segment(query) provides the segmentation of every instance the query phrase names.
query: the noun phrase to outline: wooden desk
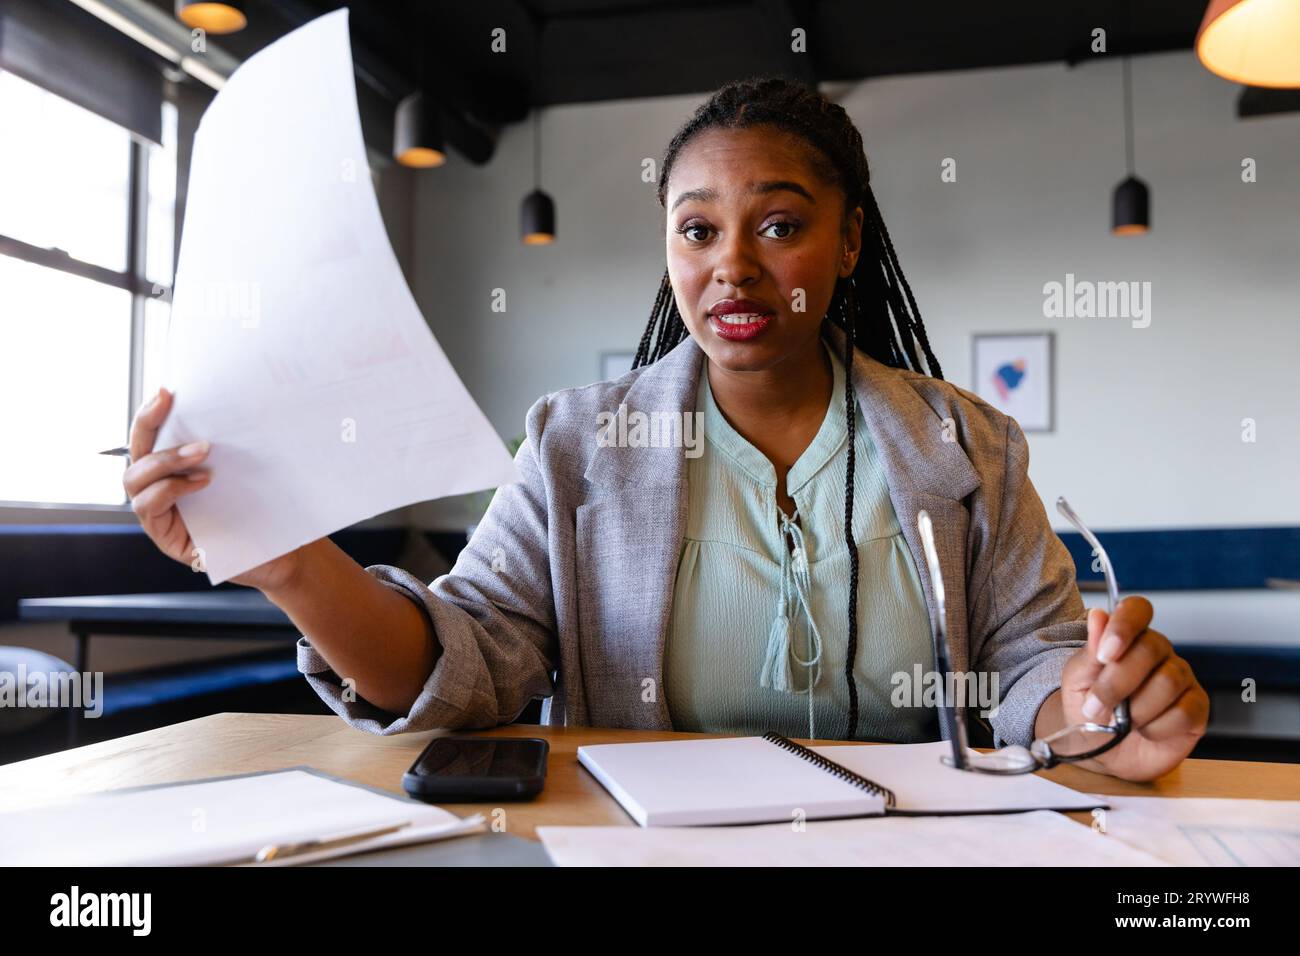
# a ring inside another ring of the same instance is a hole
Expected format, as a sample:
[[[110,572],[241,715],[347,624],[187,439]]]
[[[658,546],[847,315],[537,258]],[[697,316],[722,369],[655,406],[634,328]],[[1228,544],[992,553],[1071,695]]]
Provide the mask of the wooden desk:
[[[36,805],[55,799],[106,790],[308,765],[337,776],[401,794],[401,777],[434,733],[430,732],[379,737],[352,729],[335,716],[242,714],[228,712],[0,767],[0,811]],[[447,805],[455,813],[482,812],[489,817],[499,805],[505,810],[505,832],[534,840],[539,825],[633,825],[629,817],[575,758],[578,745],[706,737],[715,735],[513,725],[475,734],[509,737],[538,736],[550,743],[549,771],[544,793],[528,803]],[[1069,767],[1058,767],[1045,775],[1065,785],[1090,792],[1112,795],[1278,799],[1300,799],[1300,764],[1191,760],[1153,784],[1135,784]],[[1091,819],[1086,812],[1068,815],[1085,824]]]

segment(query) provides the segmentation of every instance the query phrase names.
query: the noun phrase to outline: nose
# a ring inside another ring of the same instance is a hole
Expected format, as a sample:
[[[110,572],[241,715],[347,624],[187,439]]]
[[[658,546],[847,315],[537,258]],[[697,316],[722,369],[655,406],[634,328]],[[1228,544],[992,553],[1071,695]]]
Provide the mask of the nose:
[[[714,280],[720,285],[738,288],[755,283],[761,275],[762,269],[748,236],[734,233],[716,245],[717,255],[714,265]]]

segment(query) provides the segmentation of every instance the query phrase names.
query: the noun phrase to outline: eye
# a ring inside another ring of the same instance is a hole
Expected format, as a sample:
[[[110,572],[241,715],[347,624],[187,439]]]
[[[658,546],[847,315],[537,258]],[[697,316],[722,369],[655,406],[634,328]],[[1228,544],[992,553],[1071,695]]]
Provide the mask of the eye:
[[[762,232],[779,227],[785,228],[789,231],[780,235],[774,235],[770,238],[781,239],[787,239],[792,237],[799,227],[799,222],[791,220],[776,220],[763,227]]]
[[[688,234],[696,230],[708,230],[708,227],[699,223],[689,223],[680,227],[675,230],[678,234],[686,236],[688,242],[702,242],[704,238],[693,238]]]
[[[800,229],[801,223],[796,220],[782,220],[773,221],[762,227],[759,234],[766,234],[769,230],[776,229],[786,230],[769,237],[779,240],[788,240]],[[711,227],[697,222],[691,222],[675,229],[678,234],[685,236],[688,242],[697,244],[707,240]]]

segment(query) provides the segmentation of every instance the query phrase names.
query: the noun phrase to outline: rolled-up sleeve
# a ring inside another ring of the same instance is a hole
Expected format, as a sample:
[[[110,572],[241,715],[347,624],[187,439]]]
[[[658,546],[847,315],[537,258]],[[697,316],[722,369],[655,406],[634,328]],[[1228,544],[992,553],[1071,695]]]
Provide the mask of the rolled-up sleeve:
[[[367,566],[366,571],[416,604],[426,616],[438,646],[436,663],[408,714],[397,714],[382,710],[357,695],[354,688],[333,671],[305,634],[297,642],[297,667],[324,702],[354,728],[381,735],[432,729],[488,728],[513,721],[533,699],[550,697],[558,655],[549,563],[547,485],[538,454],[548,401],[544,397],[529,410],[526,437],[515,458],[521,481],[498,489],[478,528],[450,571],[428,585],[402,569],[386,565]]]
[[[998,675],[1000,700],[990,719],[996,747],[1011,743],[1027,746],[1032,742],[1037,715],[1044,701],[1060,686],[1063,668],[1076,649],[1086,643],[1086,611],[1077,588],[1075,566],[1070,554],[1052,528],[1040,498],[1028,476],[1029,446],[1017,422],[1006,418],[1006,459],[1002,498],[986,600],[973,602],[972,634],[986,635],[975,660],[975,670]]]

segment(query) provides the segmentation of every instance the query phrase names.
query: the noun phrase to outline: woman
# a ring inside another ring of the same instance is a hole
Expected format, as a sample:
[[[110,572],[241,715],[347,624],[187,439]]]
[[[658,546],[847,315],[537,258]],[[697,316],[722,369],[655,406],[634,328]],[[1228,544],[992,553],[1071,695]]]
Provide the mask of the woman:
[[[1131,697],[1132,734],[1088,766],[1126,779],[1153,779],[1180,763],[1205,729],[1209,699],[1152,621],[1151,605],[1137,596],[1085,617],[1071,562],[1027,477],[1027,444],[1015,421],[944,381],[875,200],[860,134],[842,109],[797,83],[767,78],[734,83],[717,92],[672,139],[662,166],[658,196],[667,213],[667,269],[631,373],[617,380],[548,395],[533,405],[517,461],[522,481],[501,490],[452,571],[429,586],[393,566],[360,567],[324,538],[234,579],[260,589],[300,627],[299,667],[330,706],[353,725],[381,735],[435,727],[487,727],[513,720],[533,698],[546,698],[549,723],[752,733],[774,728],[791,735],[914,741],[937,736],[933,707],[897,706],[898,679],[932,668],[933,599],[915,528],[919,509],[932,515],[945,583],[953,669],[991,676],[998,690],[991,722],[996,742],[1021,744],[1086,718],[1105,721],[1119,701]],[[146,531],[173,559],[189,561],[193,546],[174,503],[207,485],[207,443],[151,451],[173,398],[164,391],[136,416],[125,486]],[[608,423],[638,413],[663,420],[695,413],[703,423],[704,443],[640,441]]]

